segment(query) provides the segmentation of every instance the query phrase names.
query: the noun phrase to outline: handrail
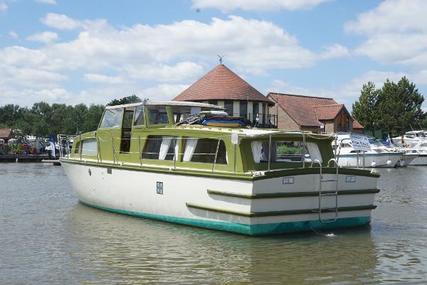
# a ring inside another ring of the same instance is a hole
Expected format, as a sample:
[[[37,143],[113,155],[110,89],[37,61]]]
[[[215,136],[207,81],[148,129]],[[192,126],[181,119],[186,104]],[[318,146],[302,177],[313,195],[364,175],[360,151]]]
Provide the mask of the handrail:
[[[322,168],[322,165],[319,159],[316,159],[312,160],[310,167],[312,168],[314,166],[312,165],[319,164],[319,167]]]
[[[330,163],[333,162],[334,162],[335,166],[338,168],[339,167],[336,159],[335,158],[332,158],[328,161],[327,166],[328,167],[330,167]]]

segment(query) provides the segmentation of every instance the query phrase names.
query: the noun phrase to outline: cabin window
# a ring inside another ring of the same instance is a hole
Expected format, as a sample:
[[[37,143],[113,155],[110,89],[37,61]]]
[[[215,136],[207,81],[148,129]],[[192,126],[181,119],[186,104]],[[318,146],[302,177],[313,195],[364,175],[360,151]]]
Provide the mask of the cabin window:
[[[101,123],[100,128],[120,128],[121,126],[123,114],[123,108],[119,108],[115,109],[106,109]]]
[[[178,146],[176,137],[164,136],[148,136],[147,139],[142,156],[143,159],[148,159],[169,160],[173,160],[177,158],[178,154]]]
[[[74,153],[78,154],[80,152],[80,148],[81,142],[82,141],[77,142],[74,149]]]
[[[229,101],[227,100],[225,101],[224,102],[224,110],[229,116],[233,116],[234,113],[233,108],[233,101]]]
[[[216,164],[227,164],[227,155],[225,145],[223,140],[214,139],[198,138],[186,138],[184,142],[185,142],[185,149],[183,157],[183,162],[190,162],[215,163],[215,156],[216,158]]]
[[[97,154],[97,143],[96,139],[86,139],[88,140],[83,140],[81,146],[82,144],[82,149],[81,151],[82,155],[87,156],[96,156]]]
[[[184,120],[190,116],[192,112],[191,111],[191,107],[187,106],[171,106],[174,120],[173,122],[176,123],[178,123]]]
[[[303,162],[304,156],[308,152],[301,141],[272,141],[271,146],[271,162]],[[268,162],[269,158],[269,141],[255,141],[251,143],[254,162],[257,163],[264,162]],[[320,151],[318,151],[317,144],[311,145],[314,154],[316,147],[318,152],[319,153],[315,153],[317,159],[321,158]]]
[[[163,106],[148,106],[149,123],[152,124],[167,124],[168,122],[168,116],[166,110],[167,109]]]
[[[141,106],[136,107],[135,112],[135,117],[134,124],[135,126],[144,125],[144,106],[141,105]]]

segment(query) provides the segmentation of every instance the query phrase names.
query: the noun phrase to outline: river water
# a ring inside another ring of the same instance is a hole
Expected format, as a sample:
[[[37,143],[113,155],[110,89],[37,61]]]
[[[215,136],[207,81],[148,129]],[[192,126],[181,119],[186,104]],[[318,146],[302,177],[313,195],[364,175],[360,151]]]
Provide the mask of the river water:
[[[79,203],[73,194],[61,167],[41,164],[14,164],[0,164],[0,284],[131,284],[154,283],[193,284],[386,284],[396,283],[427,284],[427,167],[381,170],[380,191],[376,200],[378,207],[374,212],[371,226],[355,230],[309,233],[294,235],[258,238],[171,224],[114,214],[90,208]]]

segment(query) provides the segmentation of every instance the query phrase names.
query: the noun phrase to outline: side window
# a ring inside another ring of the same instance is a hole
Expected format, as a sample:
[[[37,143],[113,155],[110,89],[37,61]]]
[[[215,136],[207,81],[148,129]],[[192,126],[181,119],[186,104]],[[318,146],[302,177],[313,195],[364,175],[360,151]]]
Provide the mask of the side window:
[[[142,159],[146,159],[169,160],[173,160],[177,158],[178,151],[177,142],[177,137],[159,136],[148,136],[142,155]]]
[[[167,124],[168,122],[168,118],[167,113],[165,107],[157,106],[148,106],[148,110],[149,122],[151,124]]]
[[[299,162],[303,161],[306,152],[302,142],[298,141],[273,141],[271,145],[271,157],[269,154],[269,141],[253,141],[251,145],[253,156],[255,163],[266,162],[271,158],[271,162]]]
[[[190,116],[191,114],[191,107],[185,106],[172,106],[173,119],[173,123],[178,123],[184,120]]]
[[[81,146],[82,144],[82,155],[89,156],[96,156],[97,154],[97,143],[96,139],[85,139],[87,140],[83,140]]]
[[[138,106],[135,111],[135,117],[134,124],[135,126],[144,125],[144,106],[140,105],[142,106]]]
[[[214,163],[216,158],[216,164],[227,164],[227,155],[225,145],[223,140],[199,138],[185,138],[185,150],[184,152],[183,161],[199,162],[206,163]]]
[[[77,154],[81,151],[80,150],[81,141],[77,142],[74,149],[74,153]]]
[[[120,128],[121,126],[123,114],[123,110],[122,108],[118,108],[116,109],[106,109],[103,116],[102,121],[100,125],[100,128]]]

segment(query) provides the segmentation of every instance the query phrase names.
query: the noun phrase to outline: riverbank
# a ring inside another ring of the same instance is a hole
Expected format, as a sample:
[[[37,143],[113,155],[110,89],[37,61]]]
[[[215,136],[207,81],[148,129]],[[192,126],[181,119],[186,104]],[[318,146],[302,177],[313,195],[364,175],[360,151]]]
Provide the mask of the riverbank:
[[[0,163],[20,162],[43,162],[43,160],[47,160],[51,159],[47,154],[33,155],[26,155],[8,154],[6,155],[0,155]]]

